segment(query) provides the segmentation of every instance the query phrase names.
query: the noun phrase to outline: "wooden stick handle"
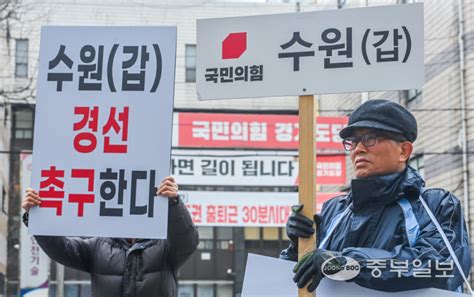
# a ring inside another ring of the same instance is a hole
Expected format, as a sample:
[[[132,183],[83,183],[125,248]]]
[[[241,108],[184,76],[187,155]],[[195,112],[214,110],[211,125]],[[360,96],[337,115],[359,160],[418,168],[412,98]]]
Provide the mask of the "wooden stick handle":
[[[316,106],[313,95],[299,97],[299,162],[299,203],[305,205],[301,213],[312,220],[315,212],[316,190],[316,138]],[[316,236],[314,235],[307,239],[300,238],[298,244],[298,255],[299,259],[305,254],[314,250],[316,241]],[[316,294],[308,292],[306,288],[298,290],[298,297],[311,297]]]

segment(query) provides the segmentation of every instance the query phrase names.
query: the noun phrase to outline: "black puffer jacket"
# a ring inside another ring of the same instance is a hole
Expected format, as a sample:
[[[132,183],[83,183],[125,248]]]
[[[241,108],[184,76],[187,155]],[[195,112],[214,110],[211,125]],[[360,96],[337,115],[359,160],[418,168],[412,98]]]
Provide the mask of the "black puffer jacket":
[[[376,177],[367,179],[353,179],[351,185],[351,192],[344,196],[336,197],[324,203],[321,214],[322,221],[317,238],[323,238],[328,227],[340,213],[350,206],[350,210],[326,241],[325,249],[340,252],[345,256],[355,259],[361,264],[361,271],[354,281],[361,286],[384,291],[399,291],[432,287],[450,290],[455,290],[464,282],[456,268],[448,273],[454,277],[421,277],[414,272],[431,267],[431,272],[440,275],[436,270],[437,263],[450,262],[452,258],[434,224],[430,219],[419,198],[420,192],[424,183],[418,172],[409,166],[403,173]],[[422,192],[422,196],[437,219],[447,236],[467,277],[471,268],[471,258],[468,235],[459,200],[451,193],[442,189],[427,189]],[[397,201],[405,197],[411,205],[419,226],[419,236],[414,245],[410,246],[407,237],[404,214]],[[388,267],[382,270],[379,277],[372,277],[372,269],[366,268],[368,260],[385,259]],[[399,276],[390,266],[391,261],[408,261],[408,268]],[[296,261],[297,253],[293,246],[281,252],[280,258]],[[414,267],[414,259],[419,259],[423,264],[419,267]]]
[[[177,297],[177,285],[176,274],[178,269],[190,256],[195,250],[199,241],[197,230],[183,202],[181,200],[176,206],[170,206],[168,218],[168,240],[153,240],[145,239],[137,240],[133,245],[128,243],[126,239],[108,238],[91,238],[87,239],[49,236],[34,236],[41,247],[50,258],[66,266],[90,273],[92,282],[92,297]]]

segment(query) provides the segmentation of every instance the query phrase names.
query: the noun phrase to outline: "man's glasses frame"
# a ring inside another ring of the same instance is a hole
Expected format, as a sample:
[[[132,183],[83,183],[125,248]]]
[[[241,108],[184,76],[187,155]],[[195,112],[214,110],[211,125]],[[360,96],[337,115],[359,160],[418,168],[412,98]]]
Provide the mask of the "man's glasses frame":
[[[398,142],[402,142],[406,141],[406,138],[400,135],[392,134],[391,135],[387,134],[377,133],[371,132],[357,137],[353,136],[345,138],[342,142],[345,150],[350,151],[354,150],[360,142],[366,147],[373,147],[378,143],[378,139],[384,139],[393,140]]]

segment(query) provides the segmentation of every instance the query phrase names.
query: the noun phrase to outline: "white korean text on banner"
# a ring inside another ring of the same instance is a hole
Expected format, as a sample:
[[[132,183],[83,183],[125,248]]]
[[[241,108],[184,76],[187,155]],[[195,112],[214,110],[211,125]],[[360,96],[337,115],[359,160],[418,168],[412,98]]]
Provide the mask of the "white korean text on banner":
[[[422,87],[424,79],[423,4],[398,5],[282,14],[197,20],[197,67],[196,80],[199,100],[234,98],[298,95],[389,90],[418,89]]]
[[[49,267],[50,260],[40,247],[33,236],[28,234],[27,227],[21,222],[20,231],[20,296],[24,297],[31,296],[48,296],[48,289]],[[21,186],[21,193],[25,193],[31,182],[32,156],[31,154],[20,154],[21,168],[20,174]]]
[[[154,196],[155,188],[163,178],[169,174],[172,125],[176,45],[176,27],[42,27],[34,142],[34,161],[32,173],[32,187],[38,190],[42,201],[40,207],[31,209],[29,230],[32,234],[148,238],[165,238],[167,230],[167,199]]]

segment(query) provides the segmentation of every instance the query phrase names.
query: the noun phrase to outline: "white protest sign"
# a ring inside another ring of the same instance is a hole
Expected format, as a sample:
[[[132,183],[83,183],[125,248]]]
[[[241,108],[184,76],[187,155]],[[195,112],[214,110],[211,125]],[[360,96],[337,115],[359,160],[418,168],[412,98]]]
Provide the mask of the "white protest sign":
[[[292,279],[294,275],[292,270],[296,263],[289,261],[263,256],[252,254],[248,255],[242,291],[242,297],[260,297],[264,296],[279,297],[298,297],[298,289]],[[464,297],[469,295],[433,288],[398,292],[385,292],[364,288],[352,282],[339,281],[323,278],[320,284],[316,290],[316,296],[321,297],[345,297],[349,296],[358,297]]]
[[[168,199],[154,196],[155,189],[163,178],[169,174],[170,162],[176,45],[176,27],[43,27],[41,34],[40,61],[38,79],[38,94],[34,141],[34,159],[32,175],[32,187],[38,190],[43,203],[31,211],[29,229],[34,235],[62,235],[149,238],[166,238]]]
[[[268,15],[197,20],[197,92],[200,100],[234,98],[298,95],[386,90],[417,89],[422,87],[424,80],[423,3],[407,5],[381,6],[374,7]]]

